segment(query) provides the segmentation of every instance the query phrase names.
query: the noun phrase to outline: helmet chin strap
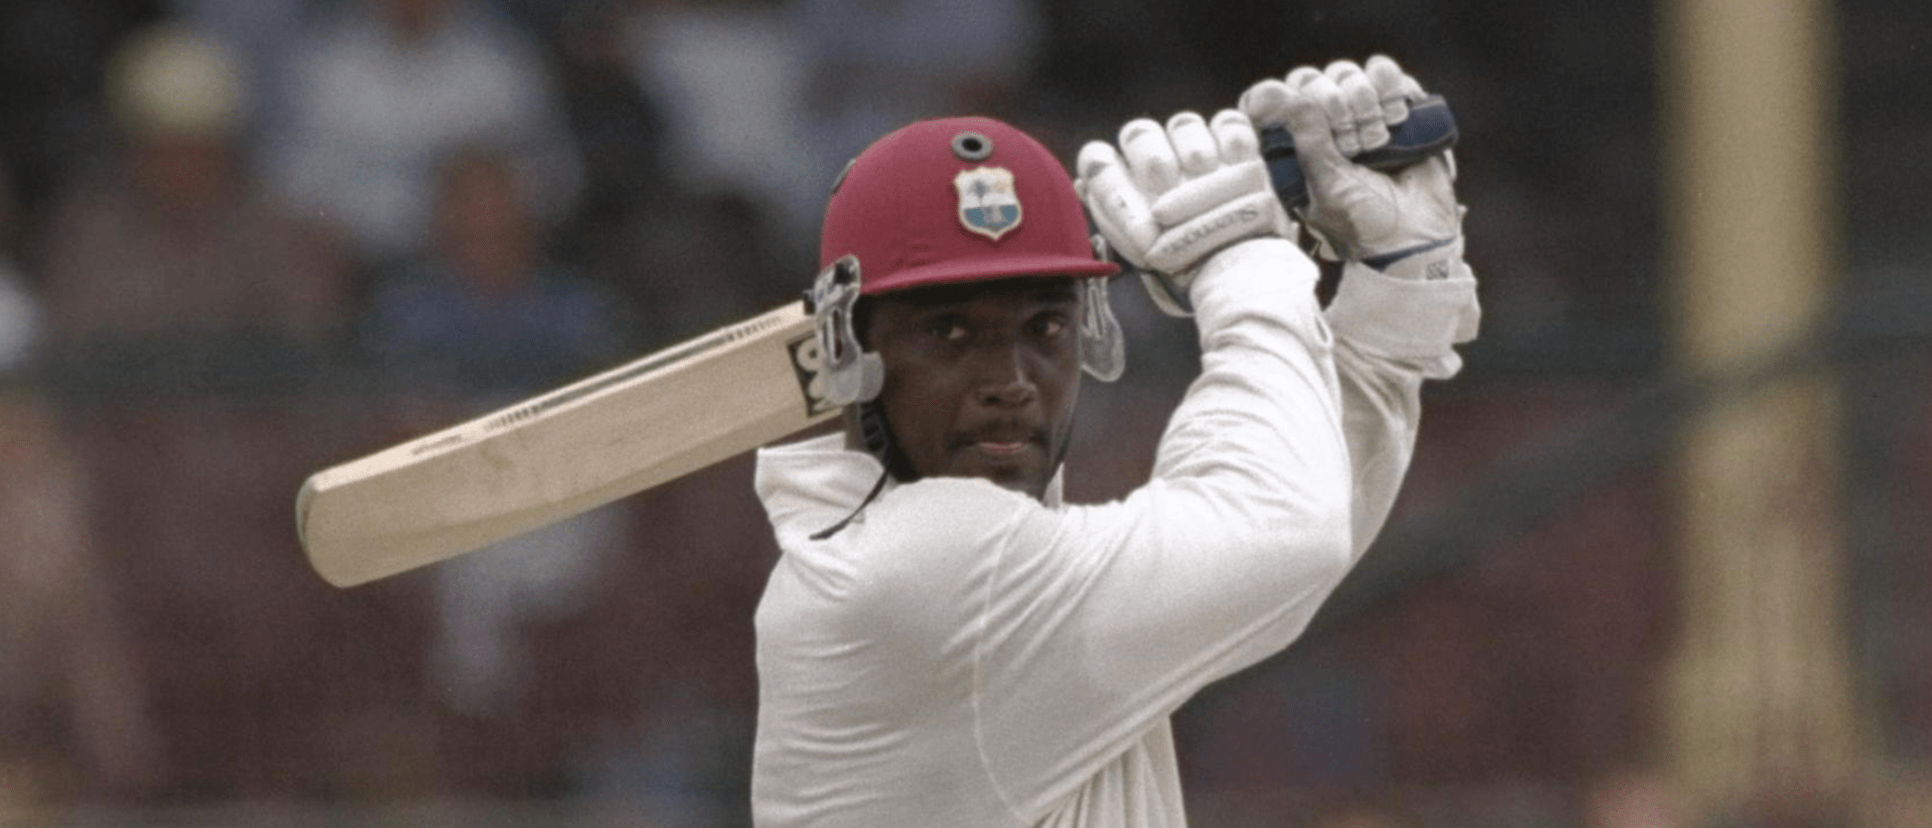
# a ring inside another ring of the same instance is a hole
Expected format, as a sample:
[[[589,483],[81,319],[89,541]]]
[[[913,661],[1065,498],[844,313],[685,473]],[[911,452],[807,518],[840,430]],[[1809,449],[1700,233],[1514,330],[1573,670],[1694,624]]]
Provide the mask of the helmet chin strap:
[[[855,405],[857,434],[865,450],[878,460],[889,477],[907,482],[917,480],[920,476],[913,468],[910,458],[894,442],[891,429],[882,405],[875,400],[869,400]]]
[[[883,471],[869,493],[851,513],[835,524],[808,536],[813,540],[827,540],[850,524],[883,491],[886,481],[895,475],[909,478],[910,464],[893,444],[890,428],[876,399],[883,387],[884,369],[880,355],[865,350],[855,331],[857,303],[860,297],[860,264],[856,257],[847,254],[820,271],[806,297],[808,308],[815,317],[815,332],[823,364],[821,375],[825,399],[832,404],[851,407],[856,411],[856,432],[865,449],[882,463]]]
[[[867,451],[880,461],[882,468],[881,474],[869,492],[851,513],[836,523],[809,536],[814,541],[828,539],[844,529],[882,492],[889,478],[911,479],[910,464],[904,454],[896,449],[882,407],[873,399],[856,404],[856,421],[858,435]]]
[[[882,472],[872,488],[867,495],[851,513],[836,523],[809,536],[809,540],[818,541],[829,539],[845,528],[862,513],[865,508],[882,492],[886,482],[891,476],[889,472]]]

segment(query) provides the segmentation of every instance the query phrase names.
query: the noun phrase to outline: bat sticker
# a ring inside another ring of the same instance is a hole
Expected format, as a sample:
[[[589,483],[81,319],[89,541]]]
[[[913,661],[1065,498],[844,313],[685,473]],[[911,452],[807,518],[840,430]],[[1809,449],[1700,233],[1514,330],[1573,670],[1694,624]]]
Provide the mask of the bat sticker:
[[[790,340],[786,346],[805,406],[807,417],[817,416],[835,408],[826,397],[823,374],[824,362],[816,331]]]

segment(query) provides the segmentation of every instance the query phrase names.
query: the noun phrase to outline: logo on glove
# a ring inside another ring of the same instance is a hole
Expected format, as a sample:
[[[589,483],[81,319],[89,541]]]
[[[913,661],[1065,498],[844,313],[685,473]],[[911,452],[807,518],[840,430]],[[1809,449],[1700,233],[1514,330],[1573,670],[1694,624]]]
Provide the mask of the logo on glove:
[[[1019,225],[1022,215],[1021,206],[1014,187],[1014,177],[1011,171],[1003,168],[984,166],[960,172],[953,180],[958,194],[958,216],[962,225],[969,231],[983,235],[995,241]]]
[[[1185,259],[1187,249],[1205,240],[1216,237],[1223,231],[1235,226],[1251,224],[1261,221],[1262,216],[1260,210],[1252,206],[1245,206],[1207,222],[1191,226],[1179,237],[1161,246],[1156,255],[1162,259]]]

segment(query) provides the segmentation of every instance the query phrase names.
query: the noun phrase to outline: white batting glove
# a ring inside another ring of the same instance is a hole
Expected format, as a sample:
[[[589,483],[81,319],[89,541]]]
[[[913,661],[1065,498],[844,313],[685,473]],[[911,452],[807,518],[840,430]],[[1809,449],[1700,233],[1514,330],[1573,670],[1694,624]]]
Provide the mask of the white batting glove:
[[[1377,55],[1362,65],[1340,60],[1322,69],[1298,67],[1283,80],[1266,80],[1252,86],[1241,96],[1240,109],[1259,127],[1285,126],[1293,137],[1296,154],[1306,178],[1311,203],[1299,216],[1330,257],[1385,264],[1412,253],[1445,248],[1459,240],[1461,211],[1455,199],[1453,158],[1446,153],[1388,175],[1350,162],[1350,158],[1387,144],[1390,128],[1408,119],[1407,100],[1423,96],[1423,88],[1391,59]]]
[[[1292,235],[1294,225],[1272,191],[1254,127],[1243,113],[1225,109],[1208,122],[1192,111],[1177,113],[1164,126],[1147,118],[1125,123],[1118,136],[1119,150],[1101,140],[1088,143],[1078,155],[1076,189],[1108,244],[1140,270],[1157,304],[1170,315],[1187,316],[1186,292],[1196,269],[1214,253],[1235,242],[1254,237]]]

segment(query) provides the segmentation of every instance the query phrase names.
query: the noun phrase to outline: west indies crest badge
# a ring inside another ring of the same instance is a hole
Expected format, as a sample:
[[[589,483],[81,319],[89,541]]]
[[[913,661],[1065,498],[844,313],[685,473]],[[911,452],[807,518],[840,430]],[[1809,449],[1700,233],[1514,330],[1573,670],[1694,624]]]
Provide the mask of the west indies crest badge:
[[[966,229],[997,241],[1020,224],[1022,217],[1022,207],[1015,190],[1013,173],[1005,168],[983,166],[958,173],[954,180],[958,196],[958,218]]]

